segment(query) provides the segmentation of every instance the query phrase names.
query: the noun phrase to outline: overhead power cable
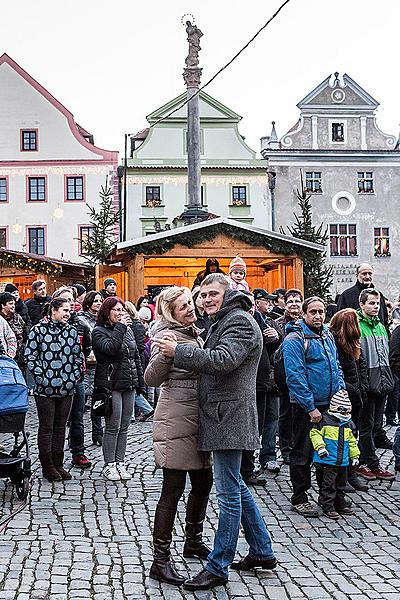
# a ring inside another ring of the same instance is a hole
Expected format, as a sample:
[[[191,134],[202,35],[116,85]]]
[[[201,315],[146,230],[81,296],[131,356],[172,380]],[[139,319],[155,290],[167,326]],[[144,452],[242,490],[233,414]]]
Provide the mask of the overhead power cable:
[[[166,115],[160,118],[150,125],[150,128],[167,119],[183,107],[188,104],[189,101],[198,94],[211,83],[226,69],[241,55],[260,34],[278,15],[281,11],[291,0],[285,0],[276,11],[268,20],[253,36],[232,58],[222,67],[205,83],[193,94],[172,111]]]

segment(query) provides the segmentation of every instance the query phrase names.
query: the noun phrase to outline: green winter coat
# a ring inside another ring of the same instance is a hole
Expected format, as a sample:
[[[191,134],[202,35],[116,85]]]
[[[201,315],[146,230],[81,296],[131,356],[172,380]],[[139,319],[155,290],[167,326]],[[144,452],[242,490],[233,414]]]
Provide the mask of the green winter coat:
[[[385,396],[394,390],[394,380],[389,363],[389,341],[386,329],[377,316],[373,317],[366,317],[360,309],[358,316],[361,333],[361,345],[363,357],[365,358],[369,376],[369,392],[374,395]]]

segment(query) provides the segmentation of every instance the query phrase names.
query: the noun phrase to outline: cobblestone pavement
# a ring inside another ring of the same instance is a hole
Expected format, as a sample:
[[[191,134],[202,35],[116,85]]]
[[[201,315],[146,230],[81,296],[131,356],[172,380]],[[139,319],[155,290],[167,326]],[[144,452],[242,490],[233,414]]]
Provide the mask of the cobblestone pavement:
[[[101,449],[88,445],[87,452],[94,463],[89,472],[72,469],[74,480],[64,483],[48,483],[41,478],[39,469],[34,473],[32,490],[28,504],[0,534],[0,600],[78,600],[82,599],[107,600],[160,599],[171,600],[196,597],[200,600],[225,599],[279,600],[300,599],[400,600],[399,560],[400,481],[371,484],[369,493],[352,495],[357,515],[342,518],[339,524],[324,518],[308,520],[290,511],[287,467],[276,477],[271,477],[265,488],[253,488],[257,502],[272,534],[279,565],[275,572],[262,572],[256,575],[241,575],[232,571],[228,587],[205,592],[191,593],[150,580],[147,575],[151,561],[151,524],[160,489],[161,479],[159,472],[155,474],[151,445],[151,423],[135,423],[130,428],[127,461],[134,476],[128,483],[105,482],[101,475]],[[173,551],[179,570],[187,576],[199,571],[199,561],[182,559],[184,509],[183,504],[177,520]],[[20,506],[11,485],[4,480],[0,482],[0,520]],[[216,500],[212,497],[205,531],[207,539],[212,542],[217,517]],[[36,419],[33,411],[28,415],[27,430],[36,432]],[[246,543],[241,536],[237,553],[245,555],[247,551]],[[385,451],[382,462],[386,466],[392,458],[391,452]],[[33,459],[37,457],[36,444],[32,433],[31,444]],[[90,435],[90,425],[86,414],[87,431]]]

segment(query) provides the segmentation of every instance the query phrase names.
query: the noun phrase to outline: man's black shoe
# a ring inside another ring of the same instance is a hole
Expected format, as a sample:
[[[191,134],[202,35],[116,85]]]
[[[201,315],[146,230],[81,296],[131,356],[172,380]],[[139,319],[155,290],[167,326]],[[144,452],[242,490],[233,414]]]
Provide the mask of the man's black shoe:
[[[391,440],[387,437],[384,437],[384,438],[376,440],[375,439],[375,444],[376,448],[382,449],[386,449],[390,450],[393,449],[393,444]]]
[[[231,568],[238,571],[241,570],[246,571],[250,571],[256,568],[259,568],[269,570],[275,569],[277,565],[277,562],[275,558],[265,559],[259,559],[253,558],[248,555],[239,561],[232,563]]]
[[[386,425],[389,426],[396,426],[400,424],[396,421],[397,420],[392,419],[387,419],[386,421]]]
[[[345,493],[349,492],[351,493],[355,491],[361,491],[365,492],[369,489],[367,484],[354,474],[348,478],[348,485],[351,489],[347,490],[347,484],[345,489]]]
[[[244,478],[244,482],[248,485],[255,486],[264,486],[267,482],[267,478],[265,477],[260,473],[252,473],[251,475],[246,478]]]
[[[228,577],[223,577],[217,576],[208,571],[204,569],[191,579],[186,580],[183,586],[184,589],[192,591],[202,590],[206,590],[211,589],[218,586],[225,586],[228,582]]]
[[[92,438],[92,443],[97,446],[102,446],[103,438],[103,436],[99,434],[100,435],[93,435]]]

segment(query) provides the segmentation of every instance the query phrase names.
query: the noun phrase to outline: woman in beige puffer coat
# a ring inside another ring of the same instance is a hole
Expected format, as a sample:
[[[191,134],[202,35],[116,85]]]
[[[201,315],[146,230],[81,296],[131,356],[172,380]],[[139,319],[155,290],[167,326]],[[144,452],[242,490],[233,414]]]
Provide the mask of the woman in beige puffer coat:
[[[158,298],[156,310],[158,318],[153,331],[153,341],[150,361],[145,373],[145,380],[148,385],[154,387],[161,386],[161,392],[155,412],[153,435],[156,466],[163,469],[163,485],[161,495],[156,509],[153,535],[154,551],[154,560],[150,570],[150,577],[174,585],[181,585],[184,580],[177,572],[171,558],[170,547],[172,540],[172,532],[179,500],[183,494],[188,472],[192,488],[187,501],[184,556],[206,558],[211,550],[202,541],[203,524],[212,483],[212,474],[210,453],[197,451],[198,437],[198,421],[197,374],[175,368],[172,359],[164,357],[158,349],[156,340],[165,336],[174,336],[178,343],[192,344],[200,347],[202,342],[198,335],[199,331],[194,327],[196,316],[191,294],[188,288],[173,286],[162,291]]]

